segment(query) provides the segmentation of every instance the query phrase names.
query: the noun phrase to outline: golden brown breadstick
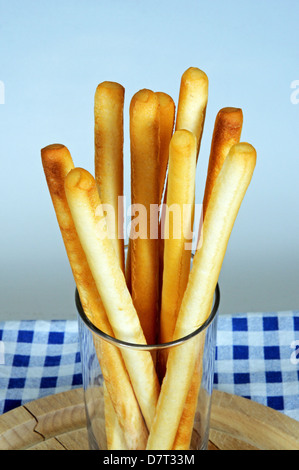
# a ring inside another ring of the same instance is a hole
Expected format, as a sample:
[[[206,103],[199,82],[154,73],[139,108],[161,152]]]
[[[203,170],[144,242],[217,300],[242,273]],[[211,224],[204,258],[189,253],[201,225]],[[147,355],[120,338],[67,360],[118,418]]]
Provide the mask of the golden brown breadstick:
[[[135,237],[132,230],[130,244],[131,280],[131,291],[134,305],[138,314],[143,331],[148,344],[155,344],[157,333],[159,265],[158,240],[158,224],[156,237],[151,232],[154,223],[151,219],[151,206],[156,204],[157,210],[159,205],[159,170],[158,165],[159,143],[159,101],[157,96],[154,92],[144,89],[136,93],[131,100],[130,109],[131,172],[131,197],[133,205],[137,205],[140,209],[138,216],[140,236]]]
[[[98,85],[95,95],[94,104],[95,132],[95,177],[102,203],[110,205],[112,209],[111,218],[107,218],[108,230],[113,241],[116,252],[119,258],[122,269],[124,269],[124,247],[123,224],[123,209],[121,199],[123,196],[123,143],[124,139],[123,120],[124,96],[125,91],[123,86],[117,83],[105,81]]]
[[[203,133],[208,97],[208,78],[206,74],[198,68],[190,67],[184,73],[181,78],[180,90],[179,97],[175,130],[181,130],[183,129],[191,131],[196,137],[197,141],[197,160],[198,158]],[[163,270],[164,244],[162,239],[159,246],[160,254],[160,269]],[[166,203],[167,195],[167,180],[164,198],[164,204]],[[164,213],[162,210],[161,221],[164,217]]]
[[[78,235],[99,293],[115,336],[120,340],[132,343],[145,345],[146,341],[131,297],[126,285],[124,274],[117,261],[117,257],[112,244],[107,235],[107,227],[95,181],[90,173],[80,168],[76,168],[69,173],[65,180],[65,189],[67,199]],[[122,353],[136,396],[146,423],[149,429],[152,423],[159,393],[159,384],[151,354],[147,351],[136,351],[129,348],[123,348]]]
[[[215,122],[213,135],[210,154],[203,204],[203,219],[205,216],[206,210],[214,185],[225,159],[228,154],[231,147],[237,143],[239,143],[241,135],[243,122],[243,114],[241,109],[237,108],[228,107],[220,110],[217,115]]]
[[[159,102],[159,144],[158,161],[159,183],[159,198],[158,196],[159,203],[161,203],[165,184],[169,155],[169,144],[173,132],[175,117],[175,104],[172,98],[167,94],[163,92],[156,92]],[[131,277],[130,250],[129,248],[126,266],[126,278],[129,289],[131,292]],[[159,239],[160,237],[160,231],[159,233]],[[161,275],[162,270],[160,272]]]
[[[156,92],[159,102],[159,111],[160,115],[159,124],[159,156],[158,160],[159,174],[159,205],[162,201],[162,197],[165,184],[168,163],[169,157],[169,146],[170,142],[173,132],[175,117],[175,104],[172,98],[167,94],[163,92]]]
[[[118,256],[121,268],[124,269],[124,240],[122,231],[123,229],[123,208],[121,199],[123,195],[123,142],[124,138],[123,121],[124,95],[125,91],[122,85],[114,82],[109,82],[105,81],[98,85],[95,93],[94,104],[94,112],[95,176],[98,190],[102,201],[108,206],[107,219],[108,229],[116,252]],[[120,434],[117,425],[117,419],[113,419],[113,410],[107,401],[107,409],[106,416],[109,421],[106,424],[106,429],[111,435],[107,435],[107,442],[111,441],[112,448],[116,448],[117,442],[122,442],[123,438]]]
[[[203,133],[208,97],[208,88],[209,84],[207,75],[199,69],[194,67],[189,67],[183,74],[181,79],[175,130],[188,130],[195,135],[197,142],[197,160],[198,158]],[[164,243],[162,239],[159,246],[160,256],[160,270],[163,270],[164,250]],[[168,183],[166,180],[166,185],[164,197],[164,205],[166,204],[167,198]],[[162,210],[161,220],[163,225],[163,220],[165,216],[165,211]]]
[[[191,250],[189,246],[193,219],[195,196],[195,182],[196,160],[197,142],[195,136],[188,130],[179,130],[174,133],[169,146],[169,163],[167,197],[167,215],[165,219],[164,236],[164,262],[161,313],[160,318],[160,342],[164,343],[172,341],[176,322],[181,303],[187,284],[189,275],[191,258]]]
[[[199,153],[203,131],[205,119],[208,97],[208,78],[206,74],[198,68],[191,67],[186,70],[182,76],[181,81],[178,105],[176,125],[176,130],[185,129],[191,131],[196,136],[197,142],[197,158]]]
[[[127,444],[125,440],[124,435],[120,426],[115,412],[114,407],[111,401],[110,396],[105,383],[104,382],[103,389],[104,393],[105,409],[105,425],[107,445],[107,450],[128,450]]]
[[[174,335],[174,339],[181,338],[194,331],[208,318],[213,297],[231,232],[241,204],[251,180],[256,162],[256,153],[254,148],[247,143],[233,145],[224,163],[213,190],[206,214],[203,226],[203,240],[201,248],[197,250],[178,318]],[[200,343],[196,337],[182,345],[170,351],[167,364],[167,371],[161,389],[155,419],[148,438],[147,450],[172,449],[180,420],[191,383],[195,365],[199,352]]]
[[[49,190],[70,264],[77,287],[83,309],[87,316],[96,326],[109,335],[114,335],[98,292],[75,228],[71,213],[66,198],[64,184],[65,177],[74,167],[71,155],[66,146],[55,144],[44,148],[41,152],[43,166]],[[120,352],[109,344],[102,341],[101,368],[121,427],[124,433],[128,447],[132,449],[138,448],[142,449],[146,442],[147,433],[133,389]]]

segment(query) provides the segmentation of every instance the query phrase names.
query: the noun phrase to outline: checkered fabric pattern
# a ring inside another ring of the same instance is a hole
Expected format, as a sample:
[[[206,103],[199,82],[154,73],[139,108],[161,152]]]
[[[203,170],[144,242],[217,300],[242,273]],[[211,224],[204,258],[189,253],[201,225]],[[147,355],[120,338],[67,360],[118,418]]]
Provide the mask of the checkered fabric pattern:
[[[299,311],[289,311],[291,312],[242,314],[231,316],[224,315],[219,317],[218,326],[214,387],[219,390],[245,397],[286,414],[290,417],[299,420]]]
[[[56,393],[69,390],[82,385],[81,363],[78,339],[78,326],[76,321],[21,321],[17,322],[0,322],[0,342],[2,346],[0,352],[0,414],[33,400]]]
[[[218,321],[218,327],[214,384],[216,389],[248,398],[282,412],[299,421],[299,310],[290,312],[241,314],[232,316],[220,315]],[[52,394],[82,386],[82,376],[78,336],[78,326],[76,321],[22,321],[18,322],[0,322],[0,414],[33,400]]]

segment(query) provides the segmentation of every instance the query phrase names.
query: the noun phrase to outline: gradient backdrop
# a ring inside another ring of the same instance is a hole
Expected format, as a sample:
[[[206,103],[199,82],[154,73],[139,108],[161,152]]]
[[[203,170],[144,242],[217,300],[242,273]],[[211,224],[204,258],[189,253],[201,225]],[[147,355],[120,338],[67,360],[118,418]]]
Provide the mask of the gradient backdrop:
[[[299,35],[298,30],[299,0],[186,0],[182,1],[92,0],[0,0],[0,148],[1,168],[0,177],[1,217],[0,246],[1,257],[0,280],[0,319],[33,318],[75,318],[74,284],[43,174],[40,158],[40,148],[57,141],[69,147],[76,165],[93,171],[93,97],[97,84],[105,80],[119,81],[126,89],[125,128],[125,195],[130,198],[128,123],[129,102],[134,93],[142,88],[165,91],[177,101],[181,75],[190,66],[199,67],[208,74],[210,82],[210,94],[197,176],[197,203],[201,202],[215,117],[219,109],[225,106],[242,107],[244,114],[243,139],[256,146],[258,162],[253,180],[242,207],[232,234],[220,278],[222,294],[221,313],[299,309],[299,191],[298,187],[299,171],[298,135],[299,115]]]

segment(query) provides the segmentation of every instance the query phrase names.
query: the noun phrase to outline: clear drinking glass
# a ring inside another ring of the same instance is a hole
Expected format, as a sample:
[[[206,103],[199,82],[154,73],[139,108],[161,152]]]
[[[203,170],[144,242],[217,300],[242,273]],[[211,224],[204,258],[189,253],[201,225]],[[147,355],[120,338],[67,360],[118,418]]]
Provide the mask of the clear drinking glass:
[[[83,381],[87,422],[89,445],[91,450],[117,450],[118,447],[111,448],[107,443],[111,441],[105,419],[108,407],[106,398],[107,390],[103,376],[105,376],[101,368],[103,357],[109,349],[121,354],[126,347],[138,354],[142,354],[146,351],[150,351],[155,359],[159,364],[159,357],[175,348],[184,348],[188,342],[198,342],[198,355],[192,381],[192,385],[195,391],[193,393],[194,411],[191,415],[191,425],[185,429],[181,428],[182,434],[179,440],[181,443],[174,445],[173,450],[187,450],[183,447],[188,441],[188,450],[207,450],[209,437],[211,400],[213,388],[218,309],[220,300],[220,292],[218,284],[214,296],[214,304],[208,320],[197,330],[186,337],[166,344],[148,345],[133,344],[120,341],[103,333],[91,323],[83,311],[78,293],[76,291],[76,304],[78,313],[79,333],[82,365]],[[122,438],[119,443],[121,451],[127,445]],[[119,382],[119,398],[122,399],[122,384]]]

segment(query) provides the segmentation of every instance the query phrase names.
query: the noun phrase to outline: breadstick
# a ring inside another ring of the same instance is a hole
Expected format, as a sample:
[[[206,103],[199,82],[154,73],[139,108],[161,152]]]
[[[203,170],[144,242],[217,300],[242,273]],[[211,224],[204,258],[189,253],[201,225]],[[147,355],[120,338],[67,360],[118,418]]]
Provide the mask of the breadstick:
[[[190,67],[184,73],[181,78],[180,90],[179,95],[177,114],[175,129],[178,130],[188,130],[194,134],[197,140],[197,159],[198,159],[203,132],[208,98],[208,78],[206,74],[198,68]],[[163,269],[164,245],[163,240],[160,244],[160,263],[161,269]],[[164,204],[166,203],[167,197],[167,181],[164,197]],[[161,220],[165,217],[164,211],[162,211]]]
[[[173,131],[175,118],[175,104],[172,98],[167,94],[163,92],[156,92],[159,102],[159,111],[160,115],[159,124],[159,155],[158,159],[159,175],[159,205],[162,201],[162,197],[164,189],[166,177],[168,163],[169,157],[169,146]]]
[[[159,265],[158,240],[158,230],[155,238],[151,233],[152,224],[151,215],[151,205],[159,206],[159,172],[158,164],[159,142],[159,101],[157,96],[153,91],[143,89],[136,93],[131,100],[130,109],[131,172],[131,194],[132,204],[142,205],[142,210],[138,215],[140,235],[136,238],[131,230],[130,250],[131,274],[131,291],[134,305],[138,314],[143,331],[148,344],[155,344],[157,333]]]
[[[198,158],[203,133],[208,97],[208,88],[209,84],[207,75],[198,68],[191,67],[183,73],[181,80],[179,97],[175,130],[188,130],[194,134],[197,140],[197,160]],[[167,195],[167,181],[164,198],[164,203],[166,203]]]
[[[80,168],[76,168],[69,173],[65,180],[65,189],[67,199],[78,235],[99,293],[115,336],[120,340],[137,344],[145,345],[146,341],[131,297],[126,285],[124,274],[119,265],[115,251],[112,244],[107,235],[107,227],[100,199],[96,187],[96,182],[90,173]],[[136,396],[149,430],[152,423],[159,393],[159,383],[150,351],[136,351],[129,348],[123,348],[122,353]]]
[[[71,155],[66,146],[55,144],[44,148],[41,152],[43,166],[49,190],[64,243],[83,309],[87,316],[96,326],[109,335],[114,335],[97,289],[76,231],[65,193],[64,184],[65,177],[74,167]],[[101,341],[102,347],[101,361],[101,367],[117,417],[126,439],[129,449],[144,448],[147,438],[147,433],[133,389],[121,355],[118,349],[113,347],[108,343]]]
[[[207,319],[210,312],[210,307],[231,232],[241,204],[251,180],[256,162],[256,153],[254,148],[247,143],[233,145],[225,161],[215,184],[207,210],[203,226],[203,240],[201,248],[197,250],[175,329],[174,339],[183,337],[197,329]],[[155,419],[148,438],[147,450],[171,450],[173,445],[190,386],[195,365],[198,356],[200,344],[197,337],[170,351],[167,364],[167,371],[161,389]]]
[[[94,125],[95,163],[95,177],[97,182],[97,186],[103,202],[111,207],[107,221],[111,238],[113,241],[114,247],[119,259],[120,266],[124,269],[124,242],[122,237],[119,232],[121,228],[123,214],[119,212],[118,207],[119,202],[118,198],[123,195],[123,121],[124,89],[120,84],[112,82],[104,82],[99,84],[96,90],[94,102]],[[108,449],[118,447],[124,441],[108,392],[104,394],[105,400],[105,418],[107,441]],[[121,445],[120,449],[125,448]]]
[[[107,444],[107,450],[128,450],[126,441],[125,441],[123,433],[114,410],[114,407],[111,401],[110,396],[105,383],[104,382],[103,388],[104,392],[105,410],[105,425]]]
[[[165,189],[167,177],[166,178],[169,158],[169,145],[173,133],[175,118],[175,104],[172,98],[167,94],[163,92],[155,92],[159,100],[160,119],[159,136],[160,134],[159,143],[159,156],[158,160],[159,172],[159,204],[163,204],[163,194]],[[158,236],[159,240],[159,309],[160,311],[162,285],[163,267],[163,247],[164,241],[161,235],[161,223],[159,220],[159,232]],[[163,206],[162,208],[160,219],[163,218]]]
[[[124,270],[124,247],[123,224],[123,208],[121,204],[121,199],[123,196],[123,143],[124,139],[123,120],[124,96],[125,91],[122,85],[114,82],[109,82],[105,81],[97,86],[94,102],[95,133],[95,177],[102,203],[111,206],[111,213],[107,219],[108,229],[121,265]]]
[[[179,130],[174,133],[169,146],[169,165],[167,199],[167,209],[168,213],[165,219],[164,236],[164,250],[162,299],[160,321],[160,342],[165,343],[172,341],[176,322],[181,303],[187,284],[190,270],[191,250],[187,245],[190,241],[190,232],[194,212],[196,159],[197,143],[195,136],[188,130]],[[167,349],[162,356],[165,362],[167,355]]]
[[[206,74],[198,68],[191,67],[186,70],[182,76],[181,81],[178,105],[176,125],[176,130],[185,129],[191,131],[196,136],[197,142],[197,158],[199,153],[203,133],[208,97],[208,78]]]
[[[159,102],[159,141],[158,162],[159,184],[159,197],[158,195],[159,204],[162,203],[162,197],[165,185],[169,154],[169,144],[173,132],[175,117],[175,104],[172,98],[167,94],[163,92],[156,92]],[[131,266],[130,261],[130,250],[128,250],[128,256],[126,266],[126,277],[129,290],[131,290],[130,283],[131,275],[130,270]]]
[[[203,219],[204,219],[207,207],[214,185],[225,159],[228,154],[231,147],[236,144],[239,143],[241,135],[243,122],[243,114],[241,109],[237,108],[228,107],[220,110],[216,116],[210,154],[205,190],[203,202]]]

